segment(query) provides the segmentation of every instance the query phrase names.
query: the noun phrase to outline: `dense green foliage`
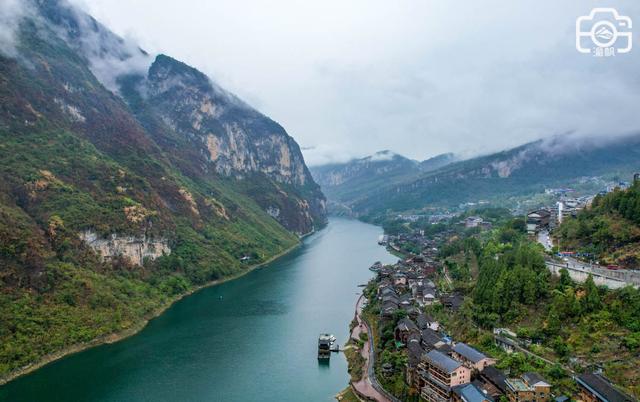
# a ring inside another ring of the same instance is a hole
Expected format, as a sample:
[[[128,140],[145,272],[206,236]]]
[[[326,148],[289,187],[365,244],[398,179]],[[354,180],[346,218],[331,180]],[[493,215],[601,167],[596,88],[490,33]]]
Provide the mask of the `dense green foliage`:
[[[637,396],[640,392],[640,377],[638,355],[640,348],[640,290],[630,287],[614,290],[597,287],[591,276],[582,284],[573,282],[566,270],[560,270],[560,277],[552,277],[545,266],[543,248],[527,240],[520,223],[514,220],[494,231],[491,236],[483,241],[479,253],[474,241],[467,239],[457,241],[458,247],[453,251],[469,255],[479,255],[479,272],[477,280],[469,279],[466,285],[457,283],[460,291],[467,292],[470,296],[452,325],[457,335],[472,340],[501,355],[483,336],[496,327],[508,327],[517,333],[519,338],[535,343],[529,349],[536,354],[558,362],[556,366],[517,354],[511,357],[503,356],[500,364],[519,373],[538,367],[549,376],[557,376],[558,383],[565,383],[567,368],[585,372],[595,365],[603,365],[607,376]],[[467,274],[456,278],[463,283]]]
[[[556,231],[563,249],[568,250],[573,250],[592,254],[605,264],[618,264],[636,269],[640,263],[640,183],[636,183],[627,190],[617,190],[603,196],[597,196],[590,207],[580,212],[575,219],[566,219]]]
[[[166,147],[185,145],[175,137],[151,136],[122,100],[103,87],[90,70],[88,61],[45,26],[26,19],[20,30],[19,60],[0,57],[0,244],[0,377],[56,352],[135,327],[180,296],[210,282],[246,272],[253,264],[259,264],[296,245],[299,239],[266,213],[258,201],[269,197],[285,211],[287,202],[299,204],[301,198],[286,195],[306,190],[277,185],[263,177],[247,177],[243,183],[201,168],[196,172],[197,161],[187,154],[172,151]],[[79,237],[86,230],[102,238],[113,236],[135,238],[140,241],[164,240],[171,252],[136,264],[124,257],[102,258]],[[239,260],[244,256],[251,257],[247,264]]]

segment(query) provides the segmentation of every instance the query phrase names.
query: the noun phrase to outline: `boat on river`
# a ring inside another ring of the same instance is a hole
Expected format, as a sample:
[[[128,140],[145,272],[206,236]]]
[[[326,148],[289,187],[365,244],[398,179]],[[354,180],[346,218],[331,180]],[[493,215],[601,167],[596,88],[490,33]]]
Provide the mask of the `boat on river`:
[[[332,335],[328,334],[320,334],[318,341],[318,360],[325,360],[330,359],[332,341],[331,340]]]

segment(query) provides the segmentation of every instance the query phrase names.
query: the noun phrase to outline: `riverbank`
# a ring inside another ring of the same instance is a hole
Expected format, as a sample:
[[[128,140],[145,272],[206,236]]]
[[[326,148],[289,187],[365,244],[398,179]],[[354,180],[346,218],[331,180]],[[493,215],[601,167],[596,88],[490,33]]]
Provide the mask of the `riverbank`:
[[[250,266],[245,270],[233,275],[197,286],[190,290],[171,299],[166,303],[143,316],[141,320],[130,327],[123,330],[104,335],[87,342],[82,343],[69,346],[57,352],[44,356],[37,361],[27,366],[22,367],[0,377],[0,386],[8,383],[18,378],[33,372],[53,362],[73,354],[77,353],[102,345],[115,343],[130,337],[138,333],[147,326],[150,321],[160,316],[169,308],[177,302],[203,289],[218,285],[223,283],[237,279],[290,253],[299,247],[303,242],[299,242],[261,263]],[[302,239],[316,232],[315,231],[300,237]]]
[[[375,349],[373,346],[373,333],[368,323],[362,316],[362,310],[365,299],[364,295],[361,295],[356,304],[355,318],[358,324],[353,327],[351,334],[351,339],[363,341],[360,353],[364,361],[362,373],[362,377],[357,381],[351,381],[351,385],[354,392],[363,398],[380,402],[390,402],[394,399],[385,392],[375,378],[374,364],[375,358]]]

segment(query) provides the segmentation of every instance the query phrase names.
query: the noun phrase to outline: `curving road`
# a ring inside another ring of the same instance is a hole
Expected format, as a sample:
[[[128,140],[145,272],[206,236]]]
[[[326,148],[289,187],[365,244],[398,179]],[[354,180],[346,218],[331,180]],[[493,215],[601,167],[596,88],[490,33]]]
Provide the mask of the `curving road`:
[[[366,360],[367,370],[360,381],[351,384],[359,394],[378,402],[401,402],[385,390],[379,383],[376,378],[374,369],[375,363],[375,354],[373,340],[373,333],[370,326],[365,319],[361,317],[362,309],[362,304],[365,299],[364,295],[361,295],[356,305],[356,317],[358,324],[352,331],[351,337],[355,339],[359,339],[360,334],[363,330],[367,330],[368,338],[361,351],[362,357]]]

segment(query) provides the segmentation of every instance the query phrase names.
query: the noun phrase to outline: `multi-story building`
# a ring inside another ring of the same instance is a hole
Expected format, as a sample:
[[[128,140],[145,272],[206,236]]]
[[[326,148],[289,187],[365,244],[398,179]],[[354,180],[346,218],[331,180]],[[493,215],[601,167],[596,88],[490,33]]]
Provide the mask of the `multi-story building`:
[[[549,228],[551,217],[551,211],[544,209],[540,209],[538,210],[532,211],[527,214],[526,227],[527,225],[527,232],[530,234],[534,234],[543,229]]]
[[[482,371],[486,367],[495,364],[496,360],[488,357],[482,353],[464,343],[460,342],[453,347],[453,355],[457,360],[461,361],[469,368],[473,370]]]
[[[507,389],[507,396],[511,402],[548,402],[551,398],[550,392],[551,390],[551,385],[544,380],[541,376],[536,373],[525,373],[520,380],[520,378],[511,378],[506,380],[505,382]]]
[[[428,402],[447,402],[451,401],[451,397],[452,387],[469,383],[471,378],[471,370],[463,364],[436,350],[432,350],[424,354],[418,367],[418,387],[421,391],[421,395],[422,399]]]

